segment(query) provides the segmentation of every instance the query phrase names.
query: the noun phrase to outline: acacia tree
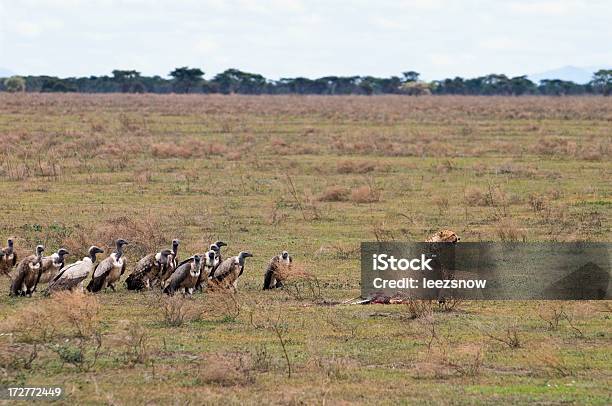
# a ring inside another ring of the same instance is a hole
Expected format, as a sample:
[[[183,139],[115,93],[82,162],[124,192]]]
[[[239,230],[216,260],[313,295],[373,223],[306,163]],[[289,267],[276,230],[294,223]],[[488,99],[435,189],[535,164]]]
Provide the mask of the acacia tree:
[[[133,70],[112,70],[113,80],[121,85],[121,91],[124,93],[134,91],[138,91],[143,84],[137,81],[140,77],[140,72]]]
[[[188,93],[196,86],[201,83],[203,79],[204,73],[201,69],[197,68],[190,68],[186,66],[184,67],[176,68],[169,74],[174,80],[173,88],[176,92],[181,93]]]
[[[594,88],[599,92],[605,96],[610,96],[612,93],[612,69],[607,70],[601,69],[593,74],[593,79],[591,83]]]
[[[405,82],[417,82],[419,79],[420,75],[421,74],[415,71],[407,71],[402,73]]]
[[[21,92],[25,91],[26,87],[26,83],[25,79],[19,76],[13,76],[6,79],[5,79],[4,83],[5,87],[8,92]]]

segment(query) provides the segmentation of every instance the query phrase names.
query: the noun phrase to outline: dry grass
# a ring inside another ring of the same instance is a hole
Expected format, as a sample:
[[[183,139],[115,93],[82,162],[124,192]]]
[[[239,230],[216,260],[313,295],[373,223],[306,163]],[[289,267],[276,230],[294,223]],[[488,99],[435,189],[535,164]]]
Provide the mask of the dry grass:
[[[319,201],[330,202],[336,202],[345,201],[349,200],[349,196],[351,193],[347,188],[339,186],[333,186],[327,188],[318,198]]]
[[[363,174],[371,172],[375,170],[377,166],[375,162],[369,161],[362,161],[344,160],[338,162],[337,167],[337,172],[341,174]]]
[[[163,297],[162,302],[162,312],[163,322],[166,326],[173,327],[180,327],[185,323],[193,320],[199,316],[195,306],[191,300],[179,294],[176,295]]]
[[[355,203],[372,203],[380,201],[380,192],[367,185],[365,185],[351,190],[350,196],[350,200]]]
[[[253,252],[235,296],[209,291],[184,301],[194,309],[178,322],[165,322],[162,296],[154,292],[132,293],[122,288],[95,296],[98,302],[97,323],[81,338],[75,323],[46,314],[54,297],[9,298],[6,278],[0,285],[0,324],[13,323],[23,313],[22,335],[0,328],[0,385],[66,383],[67,402],[76,404],[217,403],[345,404],[410,402],[428,404],[538,403],[609,404],[608,309],[604,302],[563,304],[575,331],[567,319],[543,316],[557,327],[540,318],[534,302],[462,302],[457,311],[447,312],[435,302],[411,319],[405,305],[347,306],[338,304],[359,294],[360,241],[420,240],[434,230],[448,227],[460,231],[463,240],[610,240],[610,174],[608,167],[612,98],[486,97],[329,97],[265,96],[0,94],[0,185],[10,196],[3,201],[0,239],[15,236],[19,256],[30,254],[39,241],[51,251],[68,244],[70,261],[78,259],[92,242],[108,248],[118,236],[133,242],[126,250],[129,270],[140,256],[168,247],[173,237],[181,238],[181,259],[205,249],[215,239],[227,241],[226,257],[245,249]],[[286,248],[309,275],[288,275],[285,289],[262,292],[261,285],[268,258]],[[366,204],[318,202],[327,186],[364,187]],[[36,160],[31,153],[42,149],[57,158]],[[481,323],[490,327],[493,339],[473,326]],[[542,342],[554,347],[538,355]],[[269,319],[280,313],[275,330]]]
[[[525,232],[518,227],[516,221],[510,218],[502,218],[497,223],[495,231],[498,238],[501,242],[513,242],[524,241],[526,240],[526,236]]]

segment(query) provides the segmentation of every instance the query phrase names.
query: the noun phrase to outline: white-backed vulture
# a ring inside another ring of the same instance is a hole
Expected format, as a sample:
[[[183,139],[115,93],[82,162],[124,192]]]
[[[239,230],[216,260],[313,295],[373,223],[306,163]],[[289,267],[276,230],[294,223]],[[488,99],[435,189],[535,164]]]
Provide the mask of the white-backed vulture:
[[[172,244],[171,254],[169,255],[167,264],[163,268],[162,272],[159,273],[156,278],[152,279],[151,282],[153,284],[159,284],[163,288],[175,269],[183,263],[178,263],[178,249],[180,242],[178,239],[173,239]],[[190,260],[191,258],[187,259]]]
[[[0,252],[0,274],[9,275],[11,270],[17,263],[17,255],[14,249],[14,244],[13,239],[9,238],[7,241],[7,247],[3,248]]]
[[[287,251],[283,251],[281,254],[276,256],[271,259],[265,272],[263,290],[265,290],[277,288],[281,288],[283,285],[282,281],[283,277],[282,272],[292,264],[292,258]]]
[[[204,255],[203,262],[201,272],[195,287],[196,290],[202,290],[204,283],[206,283],[209,277],[214,271],[219,264],[217,254],[214,250],[210,250]]]
[[[127,261],[123,254],[123,247],[129,243],[121,238],[116,241],[116,250],[103,260],[96,266],[91,280],[87,286],[87,290],[94,293],[110,287],[115,292],[115,283],[118,282],[125,271]]]
[[[209,278],[212,277],[212,274],[218,265],[222,262],[221,255],[221,247],[228,245],[222,241],[217,241],[209,246],[209,251],[213,251],[215,254],[215,261],[216,265],[209,269],[205,269],[209,272],[205,276]],[[192,262],[194,257],[192,256],[187,258],[178,264],[178,267],[188,262]],[[201,276],[195,288],[198,290],[202,290],[202,284],[204,280]]]
[[[38,245],[35,250],[35,254],[26,257],[17,265],[15,277],[12,281],[10,291],[10,296],[31,296],[35,290],[39,279],[42,265],[42,253],[44,252],[44,248],[42,245]]]
[[[151,289],[152,281],[158,279],[163,272],[170,266],[171,258],[173,254],[171,250],[166,249],[157,253],[148,255],[139,260],[135,266],[133,271],[126,280],[126,286],[128,290],[136,290]]]
[[[201,256],[197,254],[193,256],[193,261],[184,263],[178,267],[169,279],[167,285],[163,291],[169,295],[173,295],[176,291],[181,290],[188,294],[192,294],[201,273]]]
[[[178,254],[178,248],[181,242],[177,239],[173,239],[172,244],[172,266],[175,270],[178,266],[179,259]]]
[[[89,275],[93,271],[96,260],[96,255],[104,252],[102,249],[96,246],[91,246],[88,251],[88,255],[81,260],[69,265],[65,266],[49,284],[47,292],[52,293],[57,291],[78,289],[84,291],[82,283]]]
[[[210,282],[214,285],[226,288],[233,288],[233,290],[237,290],[237,285],[238,279],[242,274],[244,272],[245,258],[254,256],[250,253],[244,251],[239,253],[240,254],[226,259],[220,264],[219,264],[214,272]]]
[[[63,267],[65,262],[65,256],[69,254],[68,250],[61,248],[56,252],[49,256],[42,257],[42,269],[40,278],[38,283],[47,283],[54,278]]]

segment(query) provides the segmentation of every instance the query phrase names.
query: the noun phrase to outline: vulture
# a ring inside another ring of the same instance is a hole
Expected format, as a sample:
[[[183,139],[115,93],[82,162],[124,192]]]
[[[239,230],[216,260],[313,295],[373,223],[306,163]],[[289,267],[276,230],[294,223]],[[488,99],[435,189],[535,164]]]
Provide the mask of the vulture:
[[[86,279],[93,270],[96,259],[96,254],[105,252],[100,248],[96,246],[91,246],[88,251],[88,255],[81,260],[64,267],[49,284],[47,291],[49,293],[65,290],[73,290],[76,288],[83,290],[82,281]]]
[[[42,269],[40,278],[38,283],[47,283],[55,277],[59,271],[63,268],[65,259],[64,257],[70,253],[64,248],[60,248],[58,251],[50,256],[42,257]]]
[[[159,282],[163,289],[166,282],[171,275],[178,266],[182,265],[184,261],[180,263],[178,261],[178,249],[180,242],[177,238],[172,241],[172,248],[169,260],[166,265],[160,273],[156,277],[151,280],[154,282]],[[190,260],[191,258],[187,259]]]
[[[213,245],[212,243],[208,250],[212,250],[216,252],[216,259],[219,264],[222,262],[221,249],[221,247],[226,246],[228,245],[225,242],[221,241],[216,241]]]
[[[42,253],[44,252],[44,248],[42,245],[38,245],[35,250],[35,254],[29,256],[23,259],[17,266],[15,277],[11,283],[10,294],[12,296],[31,296],[35,290],[40,276],[42,265]]]
[[[129,243],[121,238],[116,241],[116,250],[96,266],[91,280],[87,286],[87,290],[91,292],[98,292],[109,287],[115,292],[115,284],[125,272],[127,259],[123,256],[123,247]]]
[[[231,286],[236,291],[238,279],[242,274],[244,270],[245,258],[253,256],[250,252],[241,251],[238,256],[234,256],[226,259],[218,265],[212,275],[211,282],[216,285],[222,286],[228,288]]]
[[[133,271],[126,280],[126,285],[128,290],[137,290],[150,289],[152,281],[160,277],[160,276],[170,265],[174,253],[170,249],[165,249],[155,254],[150,254],[138,261]]]
[[[280,255],[275,256],[271,259],[265,272],[263,290],[265,290],[277,288],[281,288],[283,285],[282,281],[283,279],[282,271],[290,266],[292,262],[292,258],[287,251],[283,251]]]
[[[209,250],[205,255],[204,259],[204,263],[203,263],[201,272],[195,287],[196,290],[202,290],[202,286],[207,280],[214,271],[219,264],[218,256],[217,252],[213,250]]]
[[[193,256],[193,261],[182,263],[170,277],[166,286],[163,291],[165,294],[172,295],[178,290],[184,290],[185,293],[192,294],[201,273],[201,256],[197,254]]]
[[[14,250],[14,245],[13,240],[9,238],[7,241],[8,246],[0,251],[0,274],[8,275],[10,271],[17,263],[17,256]]]
[[[180,242],[178,239],[173,239],[172,244],[172,265],[175,270],[178,265],[178,249]]]
[[[221,247],[228,245],[222,241],[217,241],[209,246],[209,252],[212,251],[215,253],[215,261],[213,261],[217,264],[212,267],[214,268],[208,268],[209,273],[206,275],[210,279],[212,276],[212,274],[218,265],[222,262],[221,255]],[[192,256],[179,263],[177,267],[178,267],[188,262],[192,262],[195,257]],[[200,278],[195,288],[198,290],[202,290],[202,284],[203,278]]]

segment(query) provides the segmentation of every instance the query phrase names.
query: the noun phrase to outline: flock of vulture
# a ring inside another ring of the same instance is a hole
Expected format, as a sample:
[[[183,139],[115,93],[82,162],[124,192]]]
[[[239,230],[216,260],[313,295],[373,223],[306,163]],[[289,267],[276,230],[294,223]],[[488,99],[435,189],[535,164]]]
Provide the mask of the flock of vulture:
[[[126,269],[127,261],[124,255],[124,247],[129,243],[123,239],[116,240],[116,249],[104,259],[97,263],[97,255],[105,252],[97,246],[90,246],[87,255],[82,260],[66,265],[65,258],[70,253],[63,248],[49,256],[42,256],[45,249],[41,244],[37,246],[34,253],[18,261],[13,240],[8,238],[7,248],[2,249],[0,259],[0,273],[7,275],[11,278],[10,296],[31,296],[36,290],[39,284],[49,284],[43,292],[48,294],[60,291],[84,290],[86,285],[87,291],[94,293],[109,288],[114,291]],[[180,240],[174,239],[171,248],[147,255],[136,263],[132,272],[125,280],[126,289],[137,291],[156,288],[171,296],[177,292],[187,295],[206,288],[237,290],[237,281],[244,272],[245,259],[254,255],[244,251],[235,256],[222,259],[221,248],[228,245],[221,240],[211,244],[205,254],[196,254],[179,262],[178,249]],[[291,265],[292,259],[286,250],[269,261],[264,277],[264,290],[282,287],[283,274],[281,270]]]

